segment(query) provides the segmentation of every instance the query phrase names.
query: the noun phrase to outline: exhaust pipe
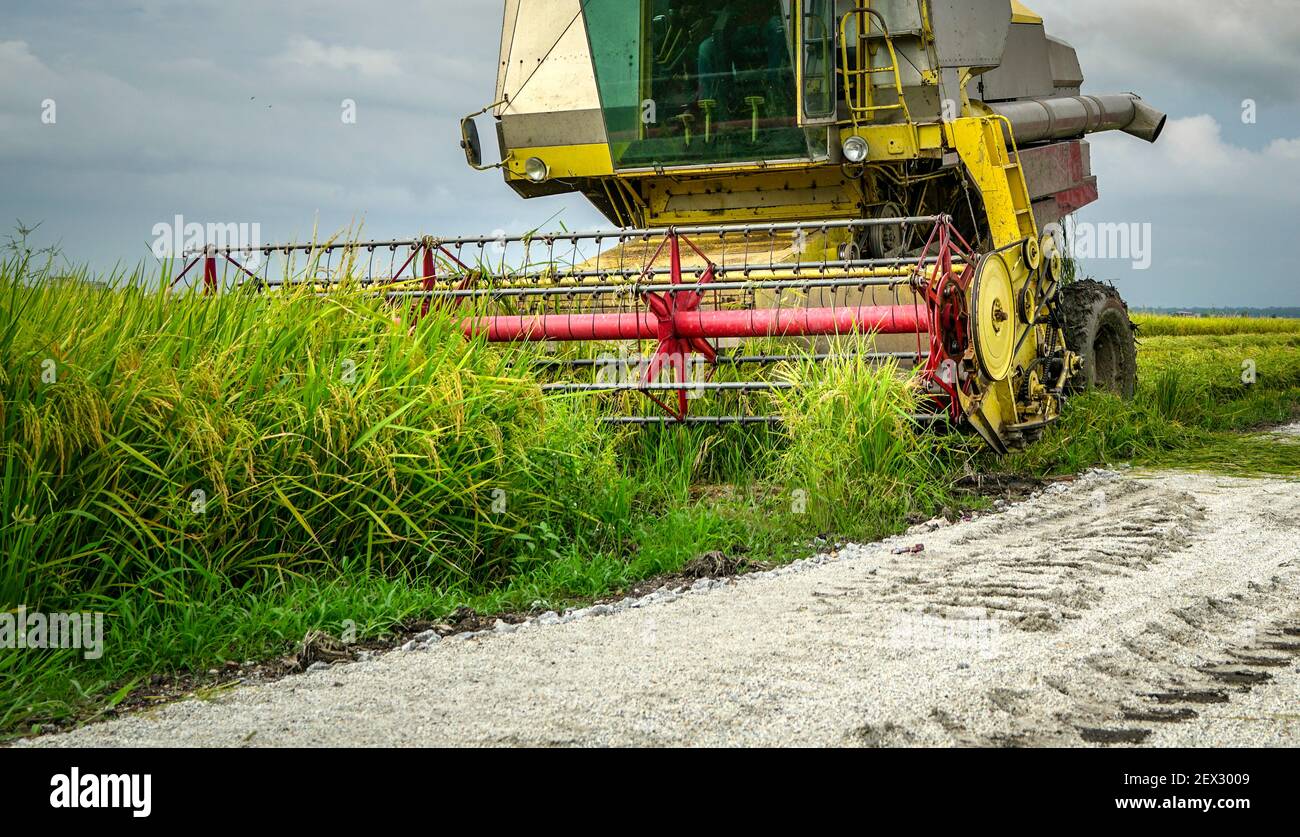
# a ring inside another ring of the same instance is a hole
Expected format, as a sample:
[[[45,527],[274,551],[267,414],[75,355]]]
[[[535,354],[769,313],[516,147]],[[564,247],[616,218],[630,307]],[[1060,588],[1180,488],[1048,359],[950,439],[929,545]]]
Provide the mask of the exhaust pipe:
[[[1167,121],[1167,115],[1151,107],[1135,94],[1099,95],[1026,100],[992,104],[988,106],[996,113],[1006,117],[1009,122],[1008,139],[1013,138],[1018,145],[1075,138],[1094,133],[1119,130],[1152,143],[1158,141]]]

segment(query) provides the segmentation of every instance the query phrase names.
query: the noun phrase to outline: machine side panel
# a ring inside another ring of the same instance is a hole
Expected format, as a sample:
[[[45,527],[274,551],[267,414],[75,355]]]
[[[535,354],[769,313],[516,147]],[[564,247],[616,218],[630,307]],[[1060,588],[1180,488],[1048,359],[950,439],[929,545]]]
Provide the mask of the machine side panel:
[[[1010,29],[1006,50],[1000,66],[979,76],[971,82],[969,94],[986,102],[993,102],[1024,98],[1045,98],[1054,95],[1056,87],[1051,68],[1048,39],[1042,24],[1015,24]]]
[[[509,64],[508,58],[511,52],[514,36],[517,29],[520,0],[505,0],[500,48],[494,101],[499,102],[504,99],[507,71]],[[501,111],[499,107],[495,112],[498,116]]]
[[[1080,94],[1085,78],[1075,49],[1065,41],[1048,36],[1051,70],[1056,88],[1054,96],[1076,96]]]
[[[507,148],[546,146],[602,144],[607,142],[592,65],[592,60],[579,0],[512,0],[507,4],[498,90],[498,98],[509,101],[497,110]]]
[[[990,68],[1000,65],[1006,47],[1012,16],[1011,4],[1006,0],[930,0],[930,19],[940,68]]]

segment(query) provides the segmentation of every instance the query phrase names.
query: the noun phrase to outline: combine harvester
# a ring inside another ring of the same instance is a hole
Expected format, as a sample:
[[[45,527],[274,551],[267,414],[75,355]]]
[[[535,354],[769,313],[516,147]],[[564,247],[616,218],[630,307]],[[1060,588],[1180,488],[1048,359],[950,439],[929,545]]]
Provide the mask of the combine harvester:
[[[973,429],[1001,453],[1034,440],[1058,417],[1067,393],[1093,385],[1130,397],[1136,382],[1136,345],[1126,305],[1109,286],[1066,278],[1058,223],[1098,197],[1086,135],[1118,130],[1155,143],[1167,119],[1133,94],[1082,96],[1083,75],[1073,47],[1046,34],[1042,18],[1011,0],[507,0],[495,104],[461,122],[462,144],[472,167],[502,170],[507,184],[525,199],[579,192],[617,227],[612,231],[267,247],[262,255],[308,262],[306,274],[245,271],[232,251],[207,249],[185,269],[204,263],[204,287],[216,289],[218,258],[230,260],[241,280],[266,285],[361,280],[420,312],[457,305],[467,336],[494,342],[538,342],[553,350],[547,392],[606,393],[621,406],[640,399],[651,411],[610,419],[631,424],[719,425],[776,421],[750,410],[745,394],[794,386],[770,373],[783,362],[834,359],[872,342],[869,357],[914,370],[930,411],[923,417]],[[476,119],[493,117],[503,160],[485,162]],[[632,374],[607,375],[610,352]]]

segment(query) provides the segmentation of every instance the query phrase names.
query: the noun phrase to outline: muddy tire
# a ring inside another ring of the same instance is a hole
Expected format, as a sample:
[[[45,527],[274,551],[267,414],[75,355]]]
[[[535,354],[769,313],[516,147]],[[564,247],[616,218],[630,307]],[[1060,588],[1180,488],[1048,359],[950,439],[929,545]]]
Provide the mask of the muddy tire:
[[[1137,357],[1136,326],[1131,322],[1127,305],[1114,287],[1091,280],[1072,282],[1063,289],[1060,309],[1063,321],[1067,345],[1071,351],[1083,358],[1083,368],[1070,383],[1070,391],[1077,393],[1096,388],[1130,400],[1134,396],[1137,384]]]

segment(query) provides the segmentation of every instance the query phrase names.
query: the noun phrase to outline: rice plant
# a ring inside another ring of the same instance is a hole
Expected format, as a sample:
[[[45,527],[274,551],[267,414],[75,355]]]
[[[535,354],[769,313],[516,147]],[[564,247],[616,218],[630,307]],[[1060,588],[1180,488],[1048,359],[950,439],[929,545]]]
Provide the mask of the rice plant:
[[[919,411],[920,396],[911,380],[902,376],[894,363],[874,364],[857,352],[823,365],[811,363],[787,366],[782,376],[798,386],[776,394],[785,430],[783,444],[773,451],[773,476],[795,492],[805,492],[810,517],[823,532],[883,533],[912,516],[930,514],[947,496],[943,462],[937,447],[938,436],[925,435],[913,418]]]

